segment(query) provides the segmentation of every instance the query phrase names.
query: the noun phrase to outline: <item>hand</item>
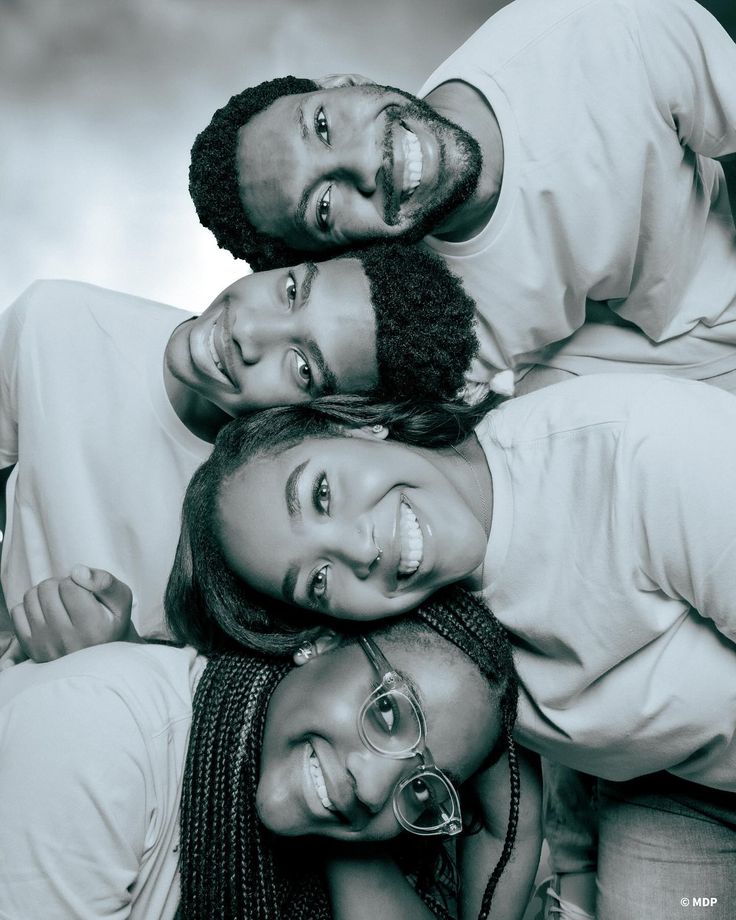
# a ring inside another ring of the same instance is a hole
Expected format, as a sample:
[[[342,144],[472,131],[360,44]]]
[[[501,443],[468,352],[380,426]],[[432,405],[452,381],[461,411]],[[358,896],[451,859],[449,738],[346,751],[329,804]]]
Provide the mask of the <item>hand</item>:
[[[23,652],[36,662],[49,661],[89,646],[113,641],[138,638],[131,623],[132,593],[129,587],[104,570],[90,569],[85,566],[75,566],[68,578],[49,578],[26,592],[23,602],[13,607],[10,613],[17,639]]]
[[[375,81],[359,74],[351,73],[339,73],[326,75],[313,81],[323,89],[327,89],[347,86],[368,85],[375,85]]]

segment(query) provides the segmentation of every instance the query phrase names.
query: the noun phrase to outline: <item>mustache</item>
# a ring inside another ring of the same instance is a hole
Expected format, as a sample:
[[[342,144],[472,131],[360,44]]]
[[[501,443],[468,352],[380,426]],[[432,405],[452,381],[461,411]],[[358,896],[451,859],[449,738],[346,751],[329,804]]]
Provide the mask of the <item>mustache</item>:
[[[385,223],[389,226],[395,226],[399,220],[400,195],[396,191],[394,180],[394,156],[393,133],[394,125],[401,120],[401,111],[396,107],[387,111],[383,137],[382,173],[381,180],[383,195],[383,215]]]

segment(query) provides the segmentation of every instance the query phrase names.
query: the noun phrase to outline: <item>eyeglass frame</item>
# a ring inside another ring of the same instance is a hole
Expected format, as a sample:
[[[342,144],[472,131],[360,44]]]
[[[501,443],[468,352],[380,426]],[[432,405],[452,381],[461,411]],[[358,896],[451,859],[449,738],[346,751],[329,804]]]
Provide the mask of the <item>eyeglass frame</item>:
[[[453,782],[436,764],[426,743],[427,733],[426,719],[419,700],[407,680],[395,670],[375,642],[367,636],[358,636],[359,643],[380,681],[378,685],[366,698],[360,709],[357,720],[358,733],[364,746],[379,756],[395,760],[406,760],[418,757],[420,762],[416,769],[398,780],[392,792],[392,805],[395,816],[400,825],[410,833],[421,836],[435,836],[439,835],[454,836],[462,832],[462,819],[459,793]],[[394,753],[380,750],[370,741],[363,725],[364,716],[375,696],[398,689],[408,699],[416,714],[420,732],[417,742],[405,751]],[[442,825],[431,829],[425,829],[412,825],[400,814],[397,801],[402,791],[412,782],[422,776],[431,776],[439,780],[448,789],[453,806],[453,813],[446,817]]]

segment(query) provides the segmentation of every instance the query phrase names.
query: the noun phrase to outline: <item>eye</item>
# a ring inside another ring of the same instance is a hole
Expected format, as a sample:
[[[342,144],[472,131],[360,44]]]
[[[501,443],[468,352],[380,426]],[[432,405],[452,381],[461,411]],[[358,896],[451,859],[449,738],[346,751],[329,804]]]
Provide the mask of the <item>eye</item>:
[[[297,289],[297,285],[293,275],[289,273],[286,280],[285,287],[287,302],[290,308],[292,307],[296,299]]]
[[[322,473],[315,481],[313,492],[313,501],[314,507],[321,513],[329,515],[330,505],[330,486],[326,474]]]
[[[329,125],[323,107],[321,106],[315,111],[314,122],[315,132],[322,142],[328,146],[330,146],[330,138]]]
[[[298,383],[303,388],[308,388],[312,382],[312,373],[309,365],[300,353],[295,351],[293,352],[294,356],[295,371]]]
[[[371,708],[373,718],[379,729],[388,734],[392,734],[398,730],[399,716],[399,709],[392,697],[388,694],[378,698]]]
[[[310,600],[320,603],[324,601],[327,593],[328,583],[328,572],[329,566],[325,565],[316,571],[310,579],[308,587],[308,593]]]
[[[416,778],[410,783],[409,787],[413,800],[420,805],[425,805],[433,800],[433,796],[431,791],[427,784],[420,778]]]
[[[324,232],[329,231],[329,220],[331,212],[331,198],[332,186],[329,186],[317,202],[316,209],[316,221],[319,229]]]

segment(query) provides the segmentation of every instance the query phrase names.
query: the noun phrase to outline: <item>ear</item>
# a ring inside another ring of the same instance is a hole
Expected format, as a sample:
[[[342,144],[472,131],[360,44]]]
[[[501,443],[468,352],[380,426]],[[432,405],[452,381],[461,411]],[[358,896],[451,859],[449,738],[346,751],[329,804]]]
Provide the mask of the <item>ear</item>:
[[[332,630],[326,629],[319,633],[311,640],[305,640],[293,654],[292,659],[295,665],[300,666],[305,664],[316,657],[334,649],[340,645],[342,640],[340,636]]]
[[[330,74],[315,80],[320,87],[324,89],[336,88],[348,86],[369,85],[375,85],[375,81],[359,74],[351,73],[339,73],[335,74]]]
[[[353,437],[361,438],[369,440],[377,440],[381,441],[387,439],[389,435],[389,431],[388,427],[380,424],[369,426],[363,426],[359,428],[353,428],[348,431],[348,436]]]

